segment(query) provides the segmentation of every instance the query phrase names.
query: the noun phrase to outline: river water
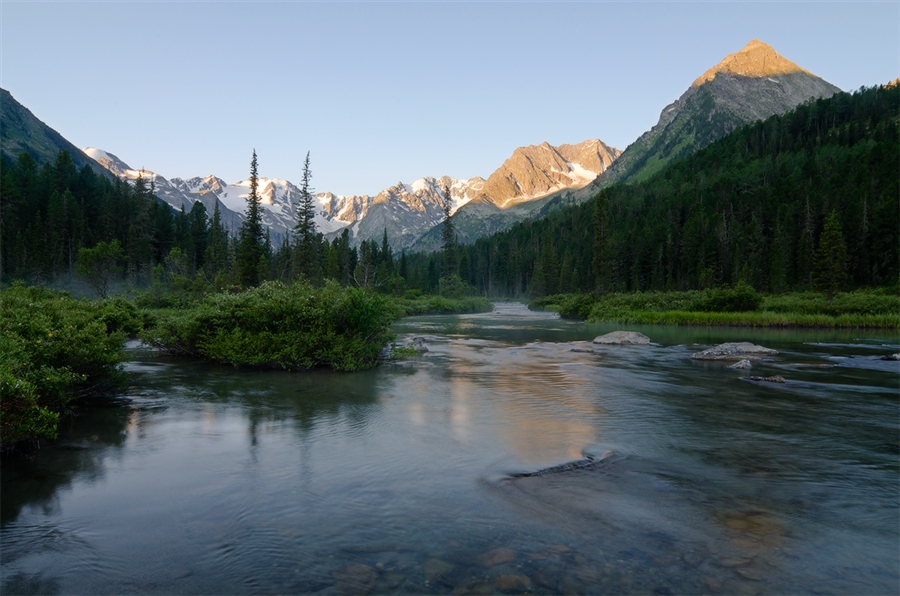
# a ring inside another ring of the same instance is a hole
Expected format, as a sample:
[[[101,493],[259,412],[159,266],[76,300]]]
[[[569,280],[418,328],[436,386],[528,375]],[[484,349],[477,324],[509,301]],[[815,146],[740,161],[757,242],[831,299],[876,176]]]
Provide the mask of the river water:
[[[900,363],[879,358],[900,351],[895,332],[698,329],[628,326],[651,337],[651,346],[590,348],[590,339],[615,328],[567,321],[514,304],[498,303],[491,314],[407,318],[395,325],[400,341],[423,336],[430,351],[421,357],[358,374],[238,371],[229,367],[165,358],[135,346],[127,368],[134,382],[119,404],[98,404],[67,424],[59,440],[28,457],[6,457],[2,463],[1,593],[575,593],[844,593],[897,594],[900,587]],[[780,351],[747,372],[689,359],[690,354],[723,341],[751,341]],[[535,472],[579,459],[591,465],[560,471]],[[750,381],[750,375],[785,377],[785,384]]]

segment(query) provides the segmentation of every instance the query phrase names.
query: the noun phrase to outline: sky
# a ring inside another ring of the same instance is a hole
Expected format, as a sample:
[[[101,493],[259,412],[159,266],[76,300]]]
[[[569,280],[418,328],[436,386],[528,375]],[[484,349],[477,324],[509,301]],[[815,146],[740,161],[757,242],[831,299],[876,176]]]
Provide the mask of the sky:
[[[319,192],[374,195],[388,186],[429,176],[488,177],[517,147],[545,142],[555,145],[596,138],[622,150],[655,124],[664,107],[678,98],[700,74],[755,38],[770,44],[784,57],[845,90],[885,83],[900,76],[900,2],[379,2],[70,1],[0,0],[0,87],[78,147],[94,146],[114,154],[134,168],[149,169],[167,178],[217,175],[229,184],[247,177],[253,149],[258,153],[260,176],[299,181],[306,152],[310,153],[313,187]]]

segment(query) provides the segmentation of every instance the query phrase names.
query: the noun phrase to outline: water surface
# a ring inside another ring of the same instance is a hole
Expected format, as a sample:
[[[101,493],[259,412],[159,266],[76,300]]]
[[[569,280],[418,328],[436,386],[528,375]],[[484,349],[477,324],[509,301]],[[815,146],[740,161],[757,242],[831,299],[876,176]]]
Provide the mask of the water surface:
[[[250,371],[168,358],[135,348],[128,365],[134,384],[121,403],[92,408],[69,423],[59,441],[26,458],[3,459],[0,544],[3,593],[511,593],[898,593],[900,427],[900,363],[879,359],[900,349],[891,333],[628,327],[651,336],[652,346],[591,348],[588,340],[615,327],[569,322],[513,304],[498,304],[492,314],[406,318],[395,326],[400,340],[423,336],[430,351],[423,357],[361,373]],[[780,350],[778,355],[746,372],[689,359],[690,354],[722,341],[750,341]],[[519,477],[557,464],[605,453],[602,463],[577,470]],[[786,384],[750,382],[749,375],[785,377]]]

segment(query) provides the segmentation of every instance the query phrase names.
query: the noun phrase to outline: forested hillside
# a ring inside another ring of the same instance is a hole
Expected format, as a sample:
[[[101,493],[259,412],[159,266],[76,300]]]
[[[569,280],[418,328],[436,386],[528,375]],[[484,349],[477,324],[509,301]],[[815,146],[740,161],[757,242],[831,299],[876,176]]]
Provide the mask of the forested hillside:
[[[611,290],[688,289],[746,282],[761,291],[813,288],[817,251],[821,257],[826,220],[833,211],[840,229],[836,251],[846,256],[836,264],[846,276],[846,288],[897,284],[900,246],[900,169],[898,118],[900,90],[895,86],[864,89],[805,104],[795,110],[737,130],[695,154],[675,162],[642,184],[613,186],[595,200],[578,206],[562,207],[545,219],[517,224],[512,229],[461,248],[460,276],[482,293],[511,296]],[[417,254],[410,265],[421,269],[420,260],[437,258]]]
[[[150,187],[141,180],[133,186],[123,182],[112,182],[87,166],[77,169],[68,152],[60,151],[54,163],[39,165],[29,154],[23,153],[15,163],[3,159],[0,187],[3,199],[0,214],[0,280],[22,279],[37,283],[52,281],[60,273],[73,272],[81,248],[117,240],[122,250],[120,260],[132,281],[139,283],[148,279],[153,265],[163,262],[173,248],[179,248],[193,264],[201,265],[207,242],[207,213],[199,202],[190,213],[178,214],[155,198]]]

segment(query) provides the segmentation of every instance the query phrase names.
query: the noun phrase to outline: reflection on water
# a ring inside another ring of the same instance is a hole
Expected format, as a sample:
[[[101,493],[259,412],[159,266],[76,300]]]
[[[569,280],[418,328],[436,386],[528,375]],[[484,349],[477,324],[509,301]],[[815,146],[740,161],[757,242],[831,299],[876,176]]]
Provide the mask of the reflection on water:
[[[589,339],[615,328],[571,322],[504,303],[488,314],[409,318],[396,325],[400,337],[424,336],[430,351],[419,359],[353,374],[257,372],[163,358],[136,350],[128,368],[134,381],[125,406],[90,409],[72,422],[60,441],[29,457],[3,460],[0,547],[3,593],[245,593],[249,592],[326,593],[795,593],[896,593],[898,589],[900,438],[898,431],[900,363],[878,359],[898,350],[898,339],[883,333],[635,327],[654,341],[649,347],[591,347]],[[690,353],[722,341],[752,341],[781,351],[748,372],[727,369],[727,363],[691,361]],[[613,451],[596,466],[565,470],[556,464]],[[785,377],[784,385],[749,381],[750,375]],[[538,476],[514,475],[549,468]]]

